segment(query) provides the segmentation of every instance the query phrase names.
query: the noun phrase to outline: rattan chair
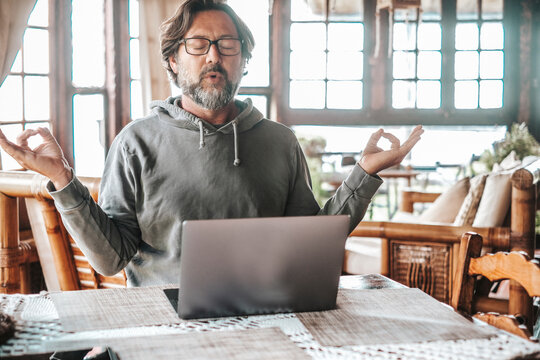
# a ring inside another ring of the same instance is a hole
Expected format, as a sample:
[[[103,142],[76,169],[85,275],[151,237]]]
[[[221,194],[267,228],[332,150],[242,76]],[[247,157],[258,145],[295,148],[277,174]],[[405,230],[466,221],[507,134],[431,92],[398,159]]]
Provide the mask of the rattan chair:
[[[0,283],[5,285],[0,290],[7,293],[28,292],[26,284],[28,276],[28,271],[19,271],[20,266],[32,260],[36,261],[38,256],[48,290],[71,290],[126,287],[126,277],[123,271],[113,276],[103,276],[99,274],[91,267],[86,258],[65,229],[52,200],[45,187],[47,179],[39,174],[15,171],[0,171],[0,266],[5,269],[0,275]],[[31,241],[27,242],[20,241],[19,222],[17,210],[21,200],[25,201],[33,237]],[[88,187],[93,198],[97,200],[100,179],[81,177],[81,182]],[[37,256],[33,257],[24,254],[29,252],[25,243],[29,243]]]
[[[476,233],[464,233],[461,240],[459,259],[454,285],[455,290],[452,297],[451,304],[456,310],[475,317],[497,327],[527,339],[531,339],[531,329],[527,328],[526,324],[532,324],[532,319],[523,318],[524,314],[516,314],[504,315],[492,313],[475,313],[475,291],[476,275],[481,275],[492,281],[496,280],[509,279],[516,281],[523,286],[531,297],[540,296],[540,267],[538,261],[532,260],[522,252],[498,252],[494,254],[486,254],[480,256],[482,248],[482,237]]]
[[[540,176],[540,160],[512,172],[511,180],[511,201],[508,218],[509,224],[498,227],[481,227],[411,223],[362,221],[350,235],[355,237],[380,238],[382,251],[381,260],[381,273],[403,284],[425,289],[427,293],[441,301],[449,303],[453,292],[454,273],[457,267],[461,235],[470,230],[481,235],[486,248],[505,251],[524,251],[532,258],[535,248],[535,227],[538,187]],[[530,312],[530,298],[520,286],[511,286],[509,300],[494,299],[485,297],[477,304],[478,311],[495,311],[503,313],[517,313]],[[404,193],[400,207],[402,211],[412,211],[414,202],[432,202],[438,195],[415,192]]]

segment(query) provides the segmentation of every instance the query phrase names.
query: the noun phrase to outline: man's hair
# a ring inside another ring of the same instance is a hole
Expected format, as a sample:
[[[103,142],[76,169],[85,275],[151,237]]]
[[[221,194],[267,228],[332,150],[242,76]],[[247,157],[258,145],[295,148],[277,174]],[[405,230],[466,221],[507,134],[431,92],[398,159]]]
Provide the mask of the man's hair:
[[[222,0],[186,0],[181,3],[176,12],[173,16],[162,23],[160,39],[162,60],[163,64],[172,80],[177,84],[177,74],[174,73],[170,65],[169,60],[171,56],[176,56],[180,43],[191,26],[195,15],[200,12],[210,10],[217,10],[225,12],[231,19],[235,25],[239,38],[242,42],[242,57],[246,60],[251,59],[251,53],[255,44],[253,36],[246,24],[241,20],[231,7]]]

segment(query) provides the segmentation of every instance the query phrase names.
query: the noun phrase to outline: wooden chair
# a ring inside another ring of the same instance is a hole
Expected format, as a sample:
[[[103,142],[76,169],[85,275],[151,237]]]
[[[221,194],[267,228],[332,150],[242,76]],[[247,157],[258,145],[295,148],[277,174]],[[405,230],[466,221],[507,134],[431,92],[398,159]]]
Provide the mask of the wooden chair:
[[[476,275],[482,275],[492,281],[496,280],[509,279],[515,280],[524,288],[531,297],[540,295],[540,267],[538,261],[532,260],[523,252],[498,252],[494,254],[487,254],[480,256],[482,245],[482,236],[469,232],[462,235],[460,248],[459,261],[454,282],[454,292],[452,296],[451,305],[458,311],[471,315],[476,312],[474,302]],[[479,319],[499,328],[530,340],[531,333],[525,324],[532,322],[523,319],[521,324],[515,316],[522,317],[522,314],[501,315],[493,313],[479,313],[473,316]]]
[[[381,273],[405,285],[425,288],[428,293],[441,301],[449,303],[454,289],[453,284],[460,246],[460,240],[463,233],[470,231],[480,234],[483,238],[484,246],[493,249],[507,251],[525,251],[532,259],[535,248],[535,226],[538,190],[540,175],[540,159],[531,164],[513,171],[511,179],[511,201],[509,213],[509,224],[499,227],[479,227],[436,224],[402,223],[387,221],[362,221],[350,235],[358,237],[380,238],[382,250],[381,261]],[[485,297],[477,302],[478,311],[496,311],[502,313],[520,313],[531,319],[530,298],[524,289],[518,285],[511,286],[509,300],[492,299]],[[412,211],[414,202],[433,202],[437,195],[417,192],[404,193],[403,200],[400,206],[401,210]],[[413,263],[422,264],[422,269],[418,265]]]
[[[18,268],[32,260],[37,261],[38,255],[44,275],[48,290],[71,290],[122,287],[126,287],[126,277],[123,271],[114,276],[102,276],[95,271],[65,229],[52,200],[46,189],[47,179],[39,174],[15,171],[0,171],[0,265],[1,269],[0,276],[0,291],[5,293],[28,292],[27,280],[28,272]],[[18,212],[19,200],[25,200],[32,231],[33,239],[29,241],[20,241]],[[97,200],[100,179],[81,177],[81,182],[89,188],[92,197]],[[34,257],[27,255],[29,246],[33,249]]]

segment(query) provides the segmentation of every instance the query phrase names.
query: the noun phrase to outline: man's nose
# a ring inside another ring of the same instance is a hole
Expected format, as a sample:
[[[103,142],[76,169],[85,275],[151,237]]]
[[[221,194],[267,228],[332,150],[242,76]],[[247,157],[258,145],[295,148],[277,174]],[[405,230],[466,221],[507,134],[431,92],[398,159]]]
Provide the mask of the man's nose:
[[[221,54],[219,53],[218,46],[216,43],[212,43],[211,45],[210,43],[210,47],[206,56],[206,59],[207,63],[220,63],[221,61]]]

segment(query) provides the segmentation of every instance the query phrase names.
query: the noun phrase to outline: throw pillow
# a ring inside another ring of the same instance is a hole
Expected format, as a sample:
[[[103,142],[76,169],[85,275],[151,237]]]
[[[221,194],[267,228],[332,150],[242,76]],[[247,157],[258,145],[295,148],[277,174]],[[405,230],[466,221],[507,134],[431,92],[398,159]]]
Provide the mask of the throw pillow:
[[[477,212],[472,225],[476,227],[492,227],[501,226],[510,207],[511,197],[511,180],[512,172],[502,172],[500,173],[493,173],[488,176],[486,180],[484,190],[478,208]]]
[[[463,203],[455,219],[453,224],[457,226],[472,225],[478,208],[478,205],[481,199],[483,192],[487,176],[487,173],[482,175],[478,175],[474,177],[470,180],[470,186],[469,191],[463,202]]]
[[[469,191],[470,185],[470,177],[466,177],[461,179],[441,194],[433,203],[430,207],[419,216],[419,220],[423,222],[430,222],[453,223],[463,203],[463,202]]]

